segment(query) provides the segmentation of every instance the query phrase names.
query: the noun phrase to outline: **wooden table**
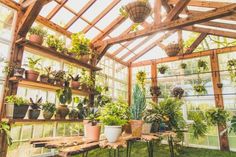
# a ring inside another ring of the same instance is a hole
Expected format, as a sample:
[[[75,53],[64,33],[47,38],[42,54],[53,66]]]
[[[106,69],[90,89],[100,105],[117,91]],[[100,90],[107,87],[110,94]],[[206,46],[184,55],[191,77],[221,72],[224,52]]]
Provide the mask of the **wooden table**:
[[[74,155],[82,154],[84,156],[88,156],[88,152],[97,148],[107,148],[114,151],[114,154],[113,152],[114,157],[118,156],[119,157],[119,149],[122,148],[127,148],[126,157],[130,157],[132,145],[132,143],[141,141],[142,142],[146,142],[147,144],[149,157],[153,157],[153,141],[157,140],[163,137],[171,137],[177,135],[173,132],[162,132],[164,133],[159,133],[144,135],[143,134],[141,138],[133,137],[132,135],[128,134],[124,134],[120,137],[118,141],[114,143],[109,143],[105,138],[99,140],[101,141],[96,142],[89,140],[84,139],[82,136],[62,137],[52,137],[36,139],[31,141],[31,145],[32,143],[34,147],[42,147],[46,148],[51,149],[53,148],[58,149],[59,152],[57,156],[64,157],[68,157]]]

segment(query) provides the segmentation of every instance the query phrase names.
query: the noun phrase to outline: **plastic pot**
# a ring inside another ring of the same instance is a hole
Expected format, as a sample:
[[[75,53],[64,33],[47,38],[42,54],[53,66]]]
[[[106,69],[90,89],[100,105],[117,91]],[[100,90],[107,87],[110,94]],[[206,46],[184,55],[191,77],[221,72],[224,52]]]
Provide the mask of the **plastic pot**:
[[[117,141],[120,136],[122,132],[122,127],[120,126],[105,126],[104,130],[104,134],[107,139],[109,143],[113,143]]]

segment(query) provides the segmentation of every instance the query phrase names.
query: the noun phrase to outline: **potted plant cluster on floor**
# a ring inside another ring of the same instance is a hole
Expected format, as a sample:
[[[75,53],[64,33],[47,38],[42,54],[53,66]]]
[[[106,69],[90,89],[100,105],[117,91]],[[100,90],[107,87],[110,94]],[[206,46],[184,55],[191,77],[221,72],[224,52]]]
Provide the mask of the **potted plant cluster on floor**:
[[[101,122],[105,125],[104,132],[105,137],[107,138],[108,142],[113,143],[117,141],[120,136],[122,132],[122,126],[126,124],[128,122],[130,113],[129,110],[128,104],[125,103],[121,101],[116,101],[118,102],[114,102],[108,103],[104,106],[101,109],[101,114],[99,118]]]
[[[25,78],[28,80],[33,81],[37,81],[38,77],[40,73],[39,72],[39,67],[38,69],[39,61],[42,59],[38,58],[35,58],[37,59],[31,58],[29,56],[28,61],[28,66],[29,70],[26,70],[25,73]]]
[[[43,38],[47,35],[47,31],[44,30],[42,26],[34,26],[36,27],[31,27],[29,31],[29,40],[32,42],[36,43],[40,45],[42,45],[43,41]]]
[[[44,119],[49,120],[52,118],[55,113],[56,109],[56,105],[53,103],[47,102],[42,105],[43,115]]]
[[[10,95],[12,96],[8,96],[5,98],[6,104],[6,117],[9,118],[18,119],[22,119],[24,118],[29,107],[29,101],[21,97],[14,95]]]

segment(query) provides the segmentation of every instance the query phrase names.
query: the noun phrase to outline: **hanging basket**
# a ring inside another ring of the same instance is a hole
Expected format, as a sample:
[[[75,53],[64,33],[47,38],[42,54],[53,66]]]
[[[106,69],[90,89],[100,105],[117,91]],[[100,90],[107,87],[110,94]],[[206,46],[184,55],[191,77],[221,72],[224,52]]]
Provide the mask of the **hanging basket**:
[[[135,23],[140,23],[144,22],[146,18],[150,15],[151,11],[151,7],[149,3],[147,2],[137,1],[129,3],[125,7],[125,9],[128,14],[129,18]]]
[[[179,44],[170,44],[166,46],[165,49],[166,54],[170,57],[175,56],[180,52],[180,49]]]

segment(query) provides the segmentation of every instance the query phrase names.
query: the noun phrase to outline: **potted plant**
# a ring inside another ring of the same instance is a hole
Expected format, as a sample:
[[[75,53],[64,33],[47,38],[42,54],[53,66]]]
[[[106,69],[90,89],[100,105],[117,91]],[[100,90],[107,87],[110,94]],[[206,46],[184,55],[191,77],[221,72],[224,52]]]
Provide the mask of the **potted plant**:
[[[142,87],[143,89],[145,85],[146,73],[145,71],[139,71],[136,75],[137,84],[140,84]]]
[[[198,83],[200,84],[195,84],[193,87],[194,91],[199,95],[206,95],[207,93],[207,91],[203,83]]]
[[[53,103],[47,102],[42,105],[43,115],[44,119],[49,120],[52,118],[56,110],[56,105]]]
[[[6,123],[8,122],[0,121],[0,137],[3,136],[4,133],[6,136],[6,141],[8,145],[11,145],[12,143],[12,139],[10,135],[10,127],[11,129],[10,124]]]
[[[182,69],[186,69],[187,65],[186,63],[181,63],[180,66]]]
[[[80,80],[82,80],[80,82],[83,90],[87,91],[88,90],[92,91],[90,90],[94,89],[94,85],[95,87],[94,83],[94,79],[90,76],[88,72],[83,69],[82,70],[81,75],[82,75]]]
[[[107,138],[108,142],[112,143],[116,142],[121,134],[122,130],[122,125],[124,125],[128,122],[129,116],[129,108],[127,104],[119,101],[115,102],[108,103],[104,106],[101,109],[100,117],[99,118],[101,122],[105,125],[104,132],[105,137]]]
[[[29,102],[25,99],[21,97],[19,97],[15,95],[10,95],[12,96],[8,96],[5,98],[6,102],[6,117],[8,118],[19,119],[23,119],[25,116],[29,106]]]
[[[9,76],[13,74],[14,77],[18,77],[22,78],[24,74],[25,70],[24,68],[21,68],[19,64],[14,62],[15,63],[9,63],[7,60],[5,63],[4,70],[2,72],[7,74]]]
[[[30,103],[31,101],[30,108],[32,109],[29,109],[28,116],[29,119],[38,119],[38,118],[40,114],[40,109],[42,108],[40,108],[42,100],[42,96],[41,98],[39,98],[35,103],[31,97],[30,99]]]
[[[152,8],[151,10],[151,6],[148,0],[137,0],[135,1],[130,3],[123,7],[124,9],[124,10],[130,19],[135,23],[140,23],[144,22],[146,18],[150,15]]]
[[[78,110],[74,109],[71,109],[69,113],[69,119],[74,120],[78,118],[78,114],[79,114]]]
[[[42,45],[43,41],[43,38],[47,35],[47,31],[44,30],[43,27],[39,26],[34,26],[36,27],[31,27],[29,31],[29,40],[32,42],[36,43],[40,45]]]
[[[75,33],[71,35],[72,43],[72,49],[71,47],[70,52],[77,54],[77,57],[81,59],[80,60],[86,63],[89,61],[90,57],[89,58],[90,52],[90,40],[87,38],[85,36],[82,32],[77,32],[79,33]]]
[[[34,59],[29,57],[28,60],[28,64],[29,70],[26,70],[25,73],[25,78],[28,80],[33,81],[37,81],[39,74],[39,68],[36,66],[40,63],[38,62],[42,59],[38,58]]]
[[[208,70],[208,65],[207,61],[199,59],[197,63],[198,69],[200,71],[204,71]]]
[[[223,86],[223,83],[219,82],[218,84],[217,82],[217,87],[220,88],[224,87]]]
[[[69,75],[71,79],[71,87],[74,89],[78,89],[80,86],[80,81],[79,83],[80,77],[80,76],[78,73],[76,76],[72,76],[70,73]]]
[[[41,74],[40,77],[40,81],[44,83],[47,83],[54,84],[54,79],[50,76],[53,74],[52,67],[45,67],[44,70],[44,74]]]
[[[91,111],[91,112],[86,119],[88,120],[88,122],[85,127],[86,129],[86,138],[92,141],[99,141],[100,137],[101,127],[98,123],[99,119],[99,115],[98,110],[93,108]]]
[[[165,51],[168,56],[171,57],[176,56],[180,51],[180,47],[178,43],[172,43],[168,44],[165,48]]]
[[[230,121],[230,113],[227,111],[221,108],[211,108],[213,109],[208,109],[205,114],[209,125],[213,125],[215,126],[220,125],[225,126],[228,121]]]
[[[162,74],[166,74],[165,73],[168,69],[169,67],[166,65],[161,65],[158,67],[158,71]]]
[[[152,86],[154,87],[150,87],[150,92],[152,96],[154,96],[159,97],[157,96],[161,95],[161,90],[159,86]]]
[[[230,75],[231,81],[236,82],[236,59],[230,59],[232,60],[228,60],[227,65],[227,70],[228,70]]]
[[[184,90],[180,87],[174,87],[172,91],[171,92],[172,95],[176,98],[177,98],[181,99],[184,93]]]
[[[64,86],[65,80],[65,71],[61,70],[57,71],[56,71],[53,73],[55,82],[57,86]]]
[[[66,104],[69,103],[67,104],[71,103],[72,99],[72,91],[70,87],[69,86],[69,81],[68,83],[66,80],[65,85],[63,88],[56,90],[56,94],[58,99],[59,99],[60,104],[58,108],[57,106],[56,115],[56,119],[65,119],[66,115],[67,116],[69,112],[69,110]]]
[[[66,43],[62,40],[61,40],[55,36],[53,35],[48,35],[47,37],[47,41],[46,42],[49,48],[54,49],[52,50],[59,51],[60,52],[64,50],[65,44]]]

